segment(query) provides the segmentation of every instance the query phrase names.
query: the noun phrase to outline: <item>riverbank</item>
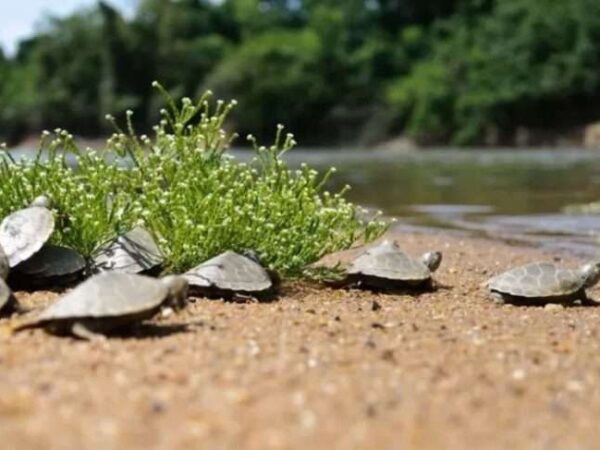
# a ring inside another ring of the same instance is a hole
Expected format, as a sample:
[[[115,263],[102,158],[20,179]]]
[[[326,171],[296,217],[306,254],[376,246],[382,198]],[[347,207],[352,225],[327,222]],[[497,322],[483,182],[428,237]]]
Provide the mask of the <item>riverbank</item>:
[[[350,449],[579,448],[595,448],[600,437],[597,421],[600,411],[600,308],[587,307],[558,308],[498,306],[488,300],[479,285],[492,274],[514,264],[554,257],[540,250],[452,236],[411,234],[396,236],[407,250],[416,254],[431,248],[443,250],[445,259],[436,277],[442,289],[416,297],[330,289],[302,284],[285,285],[280,300],[265,304],[197,300],[185,312],[160,319],[140,329],[137,335],[93,343],[56,338],[37,330],[10,336],[10,328],[23,319],[17,318],[0,322],[0,437],[7,448],[189,449],[199,447],[213,449]],[[25,306],[38,309],[57,297],[58,293],[17,294]],[[594,289],[590,296],[600,298],[600,289]],[[564,264],[577,264],[576,260],[566,257]]]

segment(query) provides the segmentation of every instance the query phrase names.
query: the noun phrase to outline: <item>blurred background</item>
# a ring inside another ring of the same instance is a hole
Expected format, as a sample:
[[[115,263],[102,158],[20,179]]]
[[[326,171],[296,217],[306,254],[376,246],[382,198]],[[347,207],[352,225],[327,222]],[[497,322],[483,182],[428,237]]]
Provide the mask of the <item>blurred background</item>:
[[[63,127],[78,135],[99,136],[109,131],[103,115],[134,108],[139,126],[148,128],[156,119],[156,98],[150,84],[156,78],[177,95],[193,96],[210,87],[219,97],[236,98],[241,103],[233,124],[243,136],[249,131],[260,137],[271,135],[276,123],[285,123],[303,145],[356,145],[380,143],[403,136],[422,144],[467,145],[531,145],[585,142],[586,127],[600,119],[600,0],[104,0],[31,0],[1,2],[0,15],[3,52],[0,56],[0,138],[14,143],[45,128]]]
[[[229,125],[243,136],[251,132],[263,142],[272,138],[277,123],[284,123],[304,148],[290,155],[292,163],[308,161],[318,167],[334,164],[340,168],[334,189],[349,181],[354,186],[350,199],[402,218],[404,226],[439,227],[561,247],[593,254],[600,223],[595,208],[571,209],[569,205],[597,201],[600,182],[600,153],[589,149],[600,148],[600,0],[31,0],[3,2],[0,8],[0,139],[26,152],[36,145],[33,140],[42,129],[65,128],[81,138],[100,138],[112,131],[103,116],[134,110],[137,130],[144,133],[157,121],[162,100],[150,86],[157,79],[175,95],[193,97],[210,88],[220,98],[240,101]]]

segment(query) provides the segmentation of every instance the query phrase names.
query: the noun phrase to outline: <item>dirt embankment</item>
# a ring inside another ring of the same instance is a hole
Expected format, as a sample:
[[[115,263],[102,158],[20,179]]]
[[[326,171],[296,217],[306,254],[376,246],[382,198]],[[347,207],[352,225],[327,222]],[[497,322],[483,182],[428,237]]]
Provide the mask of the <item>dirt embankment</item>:
[[[19,319],[4,320],[0,326],[0,437],[3,448],[36,449],[331,449],[445,449],[486,448],[594,449],[600,441],[600,307],[562,308],[499,306],[488,301],[479,286],[491,274],[512,265],[550,256],[535,250],[445,236],[399,235],[405,249],[417,253],[433,247],[445,251],[445,261],[436,277],[443,288],[418,296],[376,294],[353,290],[334,290],[304,285],[287,285],[279,301],[266,304],[196,300],[186,311],[143,326],[136,335],[89,343],[50,336],[39,330],[13,335],[8,331]],[[54,293],[18,294],[27,307],[40,307],[57,297]]]

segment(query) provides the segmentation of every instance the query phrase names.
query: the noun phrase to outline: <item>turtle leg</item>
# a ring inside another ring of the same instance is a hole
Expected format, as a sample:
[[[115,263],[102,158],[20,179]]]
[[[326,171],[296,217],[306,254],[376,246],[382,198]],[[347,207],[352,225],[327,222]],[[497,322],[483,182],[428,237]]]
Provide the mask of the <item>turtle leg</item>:
[[[499,293],[494,291],[489,291],[488,293],[488,297],[495,303],[499,305],[503,305],[507,302],[506,301],[502,294]]]
[[[80,339],[88,341],[98,341],[106,338],[104,335],[91,331],[84,323],[80,322],[75,322],[71,327],[70,331],[72,335]]]
[[[597,302],[593,300],[588,297],[586,292],[583,288],[578,294],[576,298],[576,299],[580,301],[582,306],[597,306],[598,304]]]

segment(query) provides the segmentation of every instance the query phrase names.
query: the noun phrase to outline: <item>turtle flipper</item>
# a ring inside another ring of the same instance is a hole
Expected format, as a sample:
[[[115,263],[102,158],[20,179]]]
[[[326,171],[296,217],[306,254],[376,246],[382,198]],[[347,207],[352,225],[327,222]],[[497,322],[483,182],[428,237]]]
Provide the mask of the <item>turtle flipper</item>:
[[[97,333],[89,329],[84,323],[80,322],[76,322],[71,325],[70,331],[72,335],[80,339],[90,341],[97,341],[105,339],[104,335]]]
[[[506,299],[505,298],[502,294],[494,291],[490,291],[489,293],[488,291],[488,297],[495,303],[499,305],[502,305],[506,303]]]
[[[598,306],[598,302],[593,299],[589,298],[584,288],[578,294],[576,299],[580,301],[582,306]]]

